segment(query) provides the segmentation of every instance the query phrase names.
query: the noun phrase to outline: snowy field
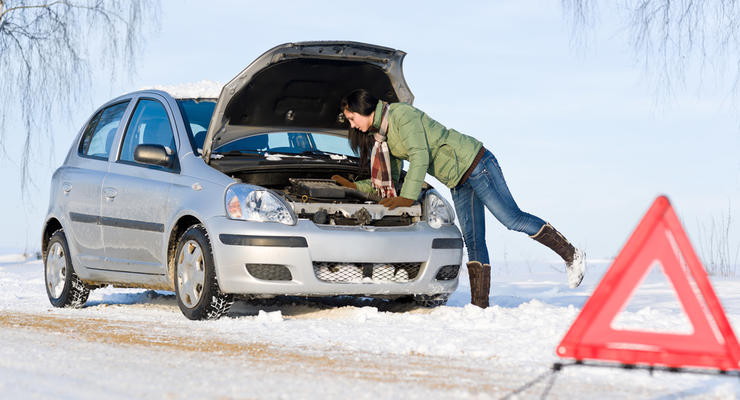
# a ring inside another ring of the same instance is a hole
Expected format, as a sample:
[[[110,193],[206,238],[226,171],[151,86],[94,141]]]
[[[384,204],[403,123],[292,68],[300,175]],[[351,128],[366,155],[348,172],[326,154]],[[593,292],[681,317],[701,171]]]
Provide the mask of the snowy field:
[[[583,286],[568,290],[561,266],[516,264],[494,266],[491,307],[485,310],[469,305],[468,276],[462,273],[459,287],[446,306],[435,309],[412,309],[409,305],[359,299],[313,299],[285,298],[262,304],[238,302],[228,316],[216,321],[188,321],[179,311],[173,293],[142,290],[106,288],[93,291],[85,309],[52,309],[45,294],[42,262],[11,254],[0,256],[0,398],[77,399],[119,399],[338,398],[539,398],[547,389],[551,399],[596,398],[664,399],[679,398],[737,398],[740,394],[740,379],[729,377],[642,371],[574,366],[562,370],[558,375],[549,375],[550,366],[557,360],[554,350],[608,266],[608,261],[591,261]],[[618,320],[620,327],[682,332],[689,324],[663,275],[652,272]],[[711,279],[736,332],[740,331],[740,280]]]

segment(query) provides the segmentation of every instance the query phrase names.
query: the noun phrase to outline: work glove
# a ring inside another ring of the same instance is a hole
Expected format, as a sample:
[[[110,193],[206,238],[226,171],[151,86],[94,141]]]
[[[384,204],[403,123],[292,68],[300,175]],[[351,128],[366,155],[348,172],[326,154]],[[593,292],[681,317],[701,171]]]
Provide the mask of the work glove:
[[[338,175],[335,175],[331,176],[332,181],[333,180],[338,184],[344,187],[352,188],[353,189],[357,189],[356,184],[341,176]]]
[[[407,207],[413,205],[414,200],[398,196],[400,197],[388,197],[380,200],[379,204],[384,206],[391,210],[395,209],[397,207]]]

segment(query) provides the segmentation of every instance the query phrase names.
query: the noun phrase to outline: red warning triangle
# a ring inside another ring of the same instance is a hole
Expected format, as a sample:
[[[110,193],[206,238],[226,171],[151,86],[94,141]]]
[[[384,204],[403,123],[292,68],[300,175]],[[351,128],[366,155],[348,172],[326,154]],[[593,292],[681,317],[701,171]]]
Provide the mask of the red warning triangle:
[[[660,365],[670,367],[704,367],[725,370],[740,370],[740,347],[718,299],[699,260],[668,199],[661,195],[655,201],[608,270],[557,348],[557,355],[566,358],[613,361],[628,364]],[[672,284],[693,328],[693,332],[689,334],[660,333],[612,329],[612,322],[623,309],[645,276],[656,262],[661,264],[665,274]]]

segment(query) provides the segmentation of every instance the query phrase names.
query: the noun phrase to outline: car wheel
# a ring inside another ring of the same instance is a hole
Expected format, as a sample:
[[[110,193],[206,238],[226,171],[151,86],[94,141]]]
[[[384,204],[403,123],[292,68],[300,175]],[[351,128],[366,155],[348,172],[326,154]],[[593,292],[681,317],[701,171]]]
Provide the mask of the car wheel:
[[[84,306],[89,296],[90,290],[79,278],[75,272],[72,264],[65,233],[60,229],[53,233],[49,241],[44,262],[45,276],[45,284],[48,297],[52,305],[56,307],[63,307],[80,308]]]
[[[175,259],[175,286],[178,305],[185,316],[191,320],[216,319],[227,313],[233,303],[233,296],[221,293],[217,281],[210,242],[205,228],[201,225],[195,225],[188,228],[178,241]]]
[[[449,294],[443,293],[444,294],[428,295],[414,295],[413,300],[416,305],[421,307],[430,308],[438,307],[446,304],[449,298]]]

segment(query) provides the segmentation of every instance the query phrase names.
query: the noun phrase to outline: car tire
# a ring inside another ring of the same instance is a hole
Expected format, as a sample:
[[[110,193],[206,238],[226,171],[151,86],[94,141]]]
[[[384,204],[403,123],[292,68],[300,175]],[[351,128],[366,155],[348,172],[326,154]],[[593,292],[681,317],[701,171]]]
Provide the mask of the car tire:
[[[414,295],[413,300],[416,305],[421,307],[428,308],[432,308],[442,306],[446,304],[449,298],[449,294],[445,293],[440,294],[432,295]]]
[[[221,293],[218,285],[210,242],[207,232],[203,226],[199,224],[190,227],[180,237],[177,244],[174,262],[174,275],[176,296],[179,308],[186,317],[192,320],[217,319],[227,313],[233,303],[233,296]]]
[[[54,232],[51,236],[48,243],[44,260],[45,280],[46,291],[51,304],[56,307],[82,308],[87,301],[91,289],[78,277],[74,270],[72,263],[66,238],[65,233],[61,229]]]

